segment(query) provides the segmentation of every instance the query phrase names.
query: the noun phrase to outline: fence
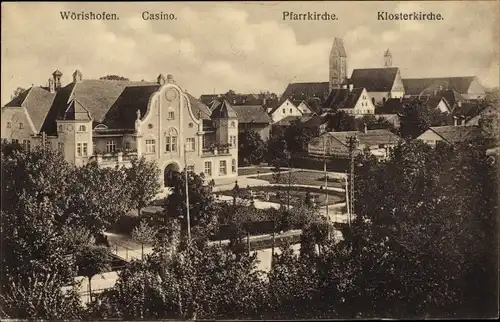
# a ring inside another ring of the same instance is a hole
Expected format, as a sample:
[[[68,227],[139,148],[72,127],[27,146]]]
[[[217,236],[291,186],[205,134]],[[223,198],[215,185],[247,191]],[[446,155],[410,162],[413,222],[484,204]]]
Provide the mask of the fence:
[[[128,247],[115,242],[111,242],[111,249],[112,253],[122,260],[129,261],[135,259],[140,259],[142,255],[141,256],[141,252]]]

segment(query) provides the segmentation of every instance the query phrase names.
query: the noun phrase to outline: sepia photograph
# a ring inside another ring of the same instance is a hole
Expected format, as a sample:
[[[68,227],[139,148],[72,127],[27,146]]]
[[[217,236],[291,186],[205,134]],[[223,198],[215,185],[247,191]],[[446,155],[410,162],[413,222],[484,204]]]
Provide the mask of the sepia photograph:
[[[0,320],[242,320],[499,319],[499,220],[500,1],[286,1],[42,2],[1,2],[1,123]]]

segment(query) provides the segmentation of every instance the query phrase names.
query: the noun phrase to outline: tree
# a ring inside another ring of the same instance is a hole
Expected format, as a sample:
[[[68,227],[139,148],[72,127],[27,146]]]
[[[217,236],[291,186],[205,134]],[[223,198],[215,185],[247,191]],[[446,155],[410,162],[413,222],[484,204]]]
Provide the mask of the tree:
[[[122,215],[128,212],[133,206],[131,199],[131,187],[124,169],[122,168],[100,168],[96,165],[90,164],[86,166],[73,169],[73,183],[69,188],[68,195],[63,199],[66,204],[65,218],[71,225],[87,227],[95,236],[101,235],[103,231],[108,228]]]
[[[144,259],[144,244],[149,244],[153,243],[154,240],[157,232],[154,228],[148,225],[145,221],[140,221],[142,222],[138,225],[140,226],[135,227],[132,233],[132,238],[141,244],[141,259]]]
[[[393,124],[386,119],[382,117],[377,117],[374,115],[366,115],[356,120],[355,119],[356,125],[356,127],[358,131],[363,131],[366,124],[366,126],[367,130],[386,129],[396,134],[396,130]]]
[[[319,135],[319,129],[305,126],[298,120],[294,120],[286,129],[284,134],[288,149],[293,156],[303,154],[307,152],[308,145],[311,139]]]
[[[79,273],[87,277],[89,282],[88,287],[89,297],[92,302],[92,292],[91,281],[92,277],[105,271],[109,269],[110,267],[111,256],[108,248],[100,246],[91,245],[87,245],[79,250],[76,255],[76,264],[78,268]]]
[[[240,132],[238,140],[239,144],[238,151],[238,159],[240,163],[244,166],[252,164],[253,165],[261,163],[263,159],[265,151],[265,144],[258,133],[252,130],[247,129],[242,132]]]
[[[384,162],[360,159],[356,171],[356,218],[353,223],[352,236],[346,236],[349,247],[357,257],[348,256],[341,261],[352,267],[362,267],[364,271],[357,272],[351,278],[356,289],[366,290],[362,297],[357,293],[351,307],[373,316],[383,313],[392,317],[403,316],[443,316],[464,314],[482,316],[483,312],[491,312],[494,306],[491,291],[498,279],[493,260],[496,247],[491,244],[491,240],[497,240],[499,232],[484,228],[496,226],[497,200],[491,196],[497,193],[493,177],[494,166],[488,164],[484,147],[470,144],[453,146],[444,144],[431,148],[420,142],[410,142],[396,147],[391,158]],[[471,274],[477,273],[477,262],[488,263],[482,265],[481,281],[469,282]],[[486,289],[491,293],[489,298],[484,297]],[[478,302],[477,298],[483,298],[483,303]]]
[[[327,131],[352,131],[356,130],[356,124],[354,116],[348,114],[342,111],[338,111],[337,113],[333,114],[329,114],[327,117],[327,125],[326,127]]]
[[[190,223],[193,237],[205,240],[212,234],[215,229],[217,224],[216,215],[218,207],[215,202],[212,192],[212,185],[204,185],[204,176],[196,174],[192,172],[188,172],[188,188],[190,216]],[[172,181],[172,193],[166,199],[164,207],[167,216],[180,220],[182,234],[185,235],[187,231],[186,193],[185,188],[186,181],[184,172],[174,174]]]
[[[102,80],[112,80],[125,81],[129,81],[129,79],[121,76],[115,75],[106,75],[108,76],[104,76],[99,79]]]
[[[287,146],[285,132],[281,127],[272,127],[271,135],[267,143],[267,150],[266,161],[275,168],[279,168],[283,166],[288,166],[288,162],[290,158],[290,152]]]
[[[139,217],[141,213],[141,209],[148,205],[158,194],[162,190],[162,186],[159,180],[159,175],[160,171],[155,161],[147,161],[143,156],[139,158],[131,160],[131,166],[125,169],[127,180],[131,186],[131,200],[135,204],[138,211]]]
[[[451,117],[448,113],[444,113],[436,108],[430,108],[422,102],[418,101],[417,102],[407,103],[403,108],[403,112],[399,115],[400,121],[400,133],[403,138],[409,139],[413,139],[417,137],[432,126],[437,126],[448,125],[451,121]]]

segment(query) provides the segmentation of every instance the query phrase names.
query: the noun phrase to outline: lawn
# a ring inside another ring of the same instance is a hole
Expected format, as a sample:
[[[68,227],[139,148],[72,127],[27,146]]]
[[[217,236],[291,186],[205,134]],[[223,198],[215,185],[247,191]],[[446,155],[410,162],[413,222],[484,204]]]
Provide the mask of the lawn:
[[[291,172],[292,184],[310,185],[319,187],[324,186],[325,182],[325,177],[323,173],[319,172],[298,171],[296,172]],[[289,173],[282,173],[281,175],[280,182],[277,182],[272,174],[264,175],[259,177],[259,179],[267,181],[271,183],[288,183]],[[329,178],[328,183],[329,187],[343,188],[343,180],[334,178]]]
[[[261,173],[259,174],[266,173],[271,173],[272,171],[272,169],[271,168],[267,168],[261,167],[256,166],[256,167],[243,168],[239,168],[238,170],[238,174],[239,176],[246,175],[251,175]],[[282,170],[287,170],[286,168],[282,168]]]
[[[290,193],[291,203],[292,204],[305,201],[306,192],[310,192],[311,194],[317,201],[319,206],[325,206],[326,201],[326,197],[325,192],[321,190],[316,188],[307,188],[293,187],[292,185]],[[286,202],[287,198],[286,187],[258,186],[252,186],[251,190],[256,193],[261,192],[270,193],[268,202],[280,203],[280,199]],[[333,191],[328,191],[328,205],[330,205],[345,201],[344,193]],[[240,188],[240,196],[244,196],[248,194],[247,192],[247,188]],[[220,191],[219,194],[228,196],[232,196],[232,191]],[[282,197],[279,197],[275,194],[279,191]]]

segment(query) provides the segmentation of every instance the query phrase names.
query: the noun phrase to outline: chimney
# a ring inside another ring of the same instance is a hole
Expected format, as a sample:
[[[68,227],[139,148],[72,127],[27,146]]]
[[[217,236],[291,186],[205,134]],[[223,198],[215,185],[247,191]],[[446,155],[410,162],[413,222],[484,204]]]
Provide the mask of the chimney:
[[[461,101],[457,101],[458,107],[461,107],[462,106],[462,102]]]
[[[466,124],[465,120],[465,116],[463,115],[461,115],[460,118],[461,120],[460,125],[461,125],[465,126]]]
[[[55,70],[57,71],[54,71],[52,75],[53,75],[54,85],[56,90],[59,90],[57,89],[61,88],[61,77],[63,74],[59,70]]]
[[[53,79],[51,78],[49,78],[48,81],[48,85],[50,93],[55,93],[55,84]]]
[[[266,105],[267,98],[265,96],[263,99],[263,106],[267,106]]]
[[[347,89],[348,87],[348,85],[347,84],[343,84],[342,87],[343,89]]]
[[[457,118],[456,116],[453,116],[453,125],[456,126],[458,125]]]
[[[349,84],[348,87],[349,85],[349,92],[352,92],[353,88],[353,84]]]
[[[164,85],[166,82],[167,81],[164,75],[162,74],[160,74],[157,78],[157,83],[160,85]]]
[[[167,82],[170,83],[175,83],[175,82],[174,78],[172,74],[167,74]]]
[[[81,72],[79,70],[75,70],[75,71],[72,76],[73,76],[73,83],[81,83],[82,81],[83,76]]]

